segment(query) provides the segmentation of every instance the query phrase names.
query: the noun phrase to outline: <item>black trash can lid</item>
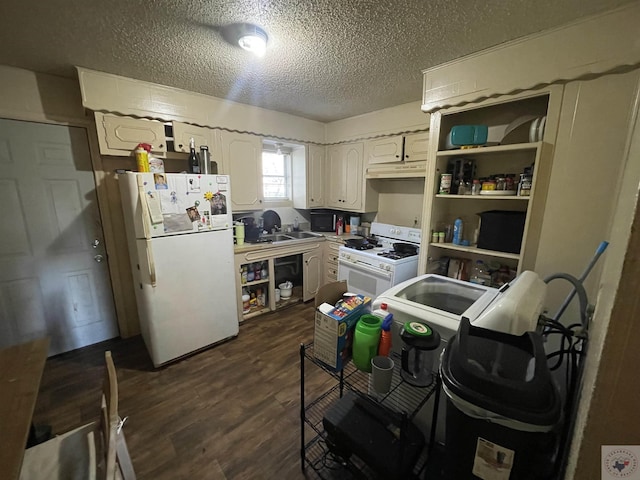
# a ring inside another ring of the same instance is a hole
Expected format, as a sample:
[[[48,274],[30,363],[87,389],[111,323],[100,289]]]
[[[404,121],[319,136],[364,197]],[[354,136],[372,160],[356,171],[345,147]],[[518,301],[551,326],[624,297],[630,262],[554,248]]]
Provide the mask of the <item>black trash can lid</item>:
[[[559,421],[561,412],[560,395],[550,373],[540,335],[530,332],[517,336],[472,326],[467,318],[462,318],[459,329],[449,342],[443,354],[441,365],[441,374],[443,383],[451,393],[471,404],[507,418],[534,425],[554,425]]]

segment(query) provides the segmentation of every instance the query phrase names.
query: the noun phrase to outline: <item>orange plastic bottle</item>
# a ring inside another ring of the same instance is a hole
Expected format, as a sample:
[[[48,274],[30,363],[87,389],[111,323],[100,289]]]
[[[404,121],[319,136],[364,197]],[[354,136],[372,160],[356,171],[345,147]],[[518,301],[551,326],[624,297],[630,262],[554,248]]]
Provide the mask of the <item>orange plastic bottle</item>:
[[[390,354],[392,344],[391,331],[391,325],[393,321],[393,315],[387,311],[387,303],[382,303],[379,310],[378,309],[372,313],[383,318],[383,322],[382,322],[380,339],[378,349],[378,355],[385,356],[389,356]]]

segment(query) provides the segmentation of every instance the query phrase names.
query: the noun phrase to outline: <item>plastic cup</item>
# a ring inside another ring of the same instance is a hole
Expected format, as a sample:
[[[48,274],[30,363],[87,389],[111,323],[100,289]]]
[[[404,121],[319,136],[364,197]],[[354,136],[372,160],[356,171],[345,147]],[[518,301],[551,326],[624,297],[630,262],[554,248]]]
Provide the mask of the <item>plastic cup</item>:
[[[384,394],[388,392],[391,388],[394,366],[394,362],[391,358],[384,356],[376,356],[371,359],[372,388],[378,393]]]
[[[279,288],[275,288],[274,290],[275,300],[276,302],[280,301],[281,297],[280,290]]]

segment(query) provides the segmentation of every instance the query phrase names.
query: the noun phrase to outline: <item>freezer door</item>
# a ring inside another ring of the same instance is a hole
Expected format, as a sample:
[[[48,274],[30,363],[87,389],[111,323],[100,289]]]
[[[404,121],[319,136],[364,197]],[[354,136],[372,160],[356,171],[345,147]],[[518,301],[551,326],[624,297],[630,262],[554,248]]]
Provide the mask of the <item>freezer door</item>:
[[[197,233],[230,228],[232,224],[232,214],[230,204],[230,183],[228,175],[167,174],[128,172],[120,177],[120,186],[125,217],[130,216],[130,221],[125,220],[127,227],[135,231],[135,238],[147,238],[188,233]]]
[[[136,243],[139,265],[139,270],[133,273],[137,274],[136,296],[143,336],[155,367],[220,341],[237,335],[239,330],[236,302],[237,295],[234,275],[232,230],[228,229],[192,235],[169,236],[150,240],[138,239]],[[150,271],[155,271],[156,285],[152,286]]]

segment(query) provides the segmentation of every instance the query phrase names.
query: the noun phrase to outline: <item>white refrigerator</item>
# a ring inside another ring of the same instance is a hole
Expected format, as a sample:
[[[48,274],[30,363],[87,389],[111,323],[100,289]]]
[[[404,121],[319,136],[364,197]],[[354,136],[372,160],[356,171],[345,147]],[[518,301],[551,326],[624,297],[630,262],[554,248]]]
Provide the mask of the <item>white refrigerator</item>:
[[[142,336],[155,367],[159,366],[237,335],[239,330],[234,262],[232,213],[230,209],[230,183],[228,175],[165,174],[127,172],[118,177]]]

